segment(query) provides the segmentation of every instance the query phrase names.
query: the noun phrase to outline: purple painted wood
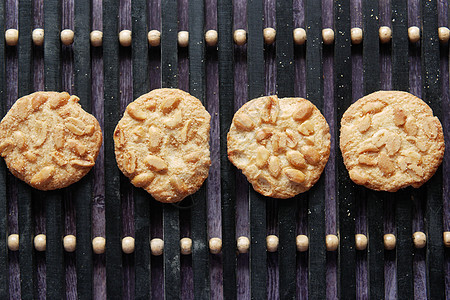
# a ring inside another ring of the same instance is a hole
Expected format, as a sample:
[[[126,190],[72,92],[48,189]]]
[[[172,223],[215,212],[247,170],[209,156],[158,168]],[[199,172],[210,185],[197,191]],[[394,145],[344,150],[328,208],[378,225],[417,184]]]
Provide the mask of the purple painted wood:
[[[103,142],[95,165],[93,169],[93,191],[94,195],[92,205],[92,236],[96,237],[100,236],[105,238],[105,185],[104,162],[104,146]],[[103,102],[104,98],[103,87],[104,81],[102,52],[102,48],[93,48],[91,55],[91,84],[92,100],[91,105],[92,113],[98,120],[102,131],[104,131],[104,109]],[[106,280],[105,255],[93,255],[93,297],[96,299],[106,299]],[[101,0],[92,0],[92,9],[91,26],[92,30],[102,30],[103,26],[103,9]]]
[[[234,97],[235,101],[234,106],[235,111],[248,101],[247,86],[248,81],[247,68],[247,45],[240,46],[234,45]],[[247,180],[241,172],[236,172],[236,239],[241,236],[249,237],[249,199],[248,193],[249,185]],[[240,299],[249,299],[250,295],[250,280],[248,255],[239,255],[237,258],[236,276],[237,284],[237,297]],[[246,1],[241,0],[233,2],[234,30],[238,29],[242,29],[246,30],[247,26],[247,10]]]
[[[336,134],[336,121],[334,95],[334,46],[324,46],[323,53],[323,99],[323,114],[329,124],[331,139],[330,156],[322,176],[325,176],[325,234],[337,234],[337,225],[336,220],[337,216],[336,177],[335,157],[336,153],[336,142],[335,138]],[[338,298],[337,252],[327,252],[327,270],[326,274],[327,294],[327,299],[334,299]],[[334,9],[332,0],[322,0],[322,28],[334,28]]]

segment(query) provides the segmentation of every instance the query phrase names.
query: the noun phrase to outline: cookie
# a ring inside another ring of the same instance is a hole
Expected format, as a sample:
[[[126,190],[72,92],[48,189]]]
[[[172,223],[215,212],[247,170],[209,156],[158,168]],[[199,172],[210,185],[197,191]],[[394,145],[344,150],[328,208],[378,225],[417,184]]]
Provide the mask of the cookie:
[[[102,133],[98,122],[96,118],[82,109],[77,96],[71,96],[65,92],[36,92],[18,99],[0,123],[0,152],[12,174],[38,190],[52,190],[66,187],[82,178],[94,165],[102,143]]]
[[[434,117],[431,108],[422,100],[407,92],[393,91],[379,91],[363,97],[350,106],[344,114],[341,122],[340,147],[346,167],[352,180],[357,184],[362,185],[374,190],[394,192],[404,187],[411,186],[418,188],[431,178],[442,161],[445,147],[442,127],[437,117]]]
[[[161,202],[178,202],[197,191],[208,176],[210,161],[209,141],[210,121],[210,115],[198,99],[183,91],[176,89],[157,89],[141,96],[128,105],[114,132],[115,152],[118,166],[125,176],[129,177],[134,186],[143,188],[157,200]]]
[[[284,98],[280,99],[276,96],[267,96],[251,100],[244,105],[235,113],[227,138],[228,159],[242,171],[255,190],[265,196],[276,198],[289,198],[308,190],[317,182],[327,162],[330,151],[330,140],[329,127],[325,119],[320,112],[310,101],[300,98]]]

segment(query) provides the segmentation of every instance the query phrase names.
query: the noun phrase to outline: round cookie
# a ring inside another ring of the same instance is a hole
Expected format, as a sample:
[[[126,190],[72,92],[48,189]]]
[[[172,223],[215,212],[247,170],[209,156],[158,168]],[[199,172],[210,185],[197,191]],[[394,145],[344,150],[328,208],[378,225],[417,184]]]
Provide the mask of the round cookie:
[[[276,198],[289,198],[308,190],[317,182],[327,162],[330,151],[330,140],[329,127],[325,119],[320,112],[310,101],[300,98],[284,98],[280,99],[276,96],[267,96],[251,100],[244,105],[235,113],[227,138],[228,156],[231,162],[242,171],[255,190],[265,196]]]
[[[340,148],[351,179],[357,184],[376,190],[393,192],[410,185],[416,188],[424,184],[435,172],[442,161],[445,147],[442,127],[437,117],[433,117],[433,113],[431,109],[425,102],[411,94],[399,91],[379,91],[363,97],[350,106],[344,114],[341,121]]]
[[[12,174],[38,190],[52,190],[66,187],[82,178],[94,166],[102,141],[102,133],[98,122],[95,117],[83,110],[77,96],[71,96],[65,92],[36,92],[18,99],[0,123],[0,152]]]
[[[115,129],[114,136],[116,160],[121,171],[129,178],[134,186],[143,188],[158,201],[170,203],[179,201],[198,190],[208,176],[210,161],[209,141],[210,121],[210,115],[198,99],[183,91],[176,89],[157,89],[141,96],[128,105],[122,118]]]

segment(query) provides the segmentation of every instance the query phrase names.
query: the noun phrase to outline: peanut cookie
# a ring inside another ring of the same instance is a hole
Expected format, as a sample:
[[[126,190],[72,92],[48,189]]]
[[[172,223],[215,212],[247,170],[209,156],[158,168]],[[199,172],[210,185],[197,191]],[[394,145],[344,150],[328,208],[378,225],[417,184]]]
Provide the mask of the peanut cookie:
[[[422,100],[407,92],[393,91],[379,91],[363,97],[350,106],[344,114],[341,121],[340,148],[351,179],[357,184],[376,190],[393,192],[408,186],[419,187],[427,181],[435,172],[442,161],[445,147],[442,127],[437,117],[434,117],[431,108]]]
[[[114,136],[116,160],[121,171],[129,178],[134,186],[143,188],[157,200],[161,202],[178,202],[199,189],[208,175],[210,163],[209,138],[210,122],[210,115],[198,99],[183,91],[176,89],[157,89],[141,96],[127,106],[124,115],[115,129]]]
[[[251,100],[244,105],[235,113],[227,139],[228,156],[231,162],[242,171],[255,190],[264,195],[276,198],[289,198],[308,190],[317,182],[327,162],[330,151],[330,140],[329,127],[325,119],[317,108],[308,100],[300,98],[284,98],[280,99],[276,96],[267,96]]]
[[[82,178],[94,166],[102,141],[102,133],[98,122],[95,117],[83,110],[79,103],[79,97],[71,96],[65,92],[36,92],[18,99],[0,123],[0,154],[4,159],[10,171],[17,177],[38,190],[52,190],[66,187]]]

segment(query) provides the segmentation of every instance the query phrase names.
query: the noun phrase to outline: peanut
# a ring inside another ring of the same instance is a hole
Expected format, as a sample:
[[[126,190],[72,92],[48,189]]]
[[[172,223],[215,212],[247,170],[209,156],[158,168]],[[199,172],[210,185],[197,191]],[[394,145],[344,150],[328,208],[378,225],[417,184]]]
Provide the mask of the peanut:
[[[151,184],[155,176],[153,173],[143,173],[135,176],[131,181],[132,184],[137,187],[146,187]]]
[[[299,151],[291,150],[289,151],[287,151],[286,156],[287,159],[290,164],[297,168],[304,168],[307,166],[306,161],[304,157]]]
[[[305,174],[299,170],[294,169],[290,168],[286,168],[284,171],[285,175],[287,176],[289,180],[296,183],[300,183],[304,182],[305,178]]]
[[[52,166],[48,166],[44,167],[31,178],[30,182],[32,186],[39,186],[44,185],[49,182],[52,178],[55,172],[55,168]]]
[[[164,113],[168,113],[170,112],[178,106],[181,100],[180,98],[176,97],[168,97],[170,98],[165,98],[160,105],[160,110]]]
[[[281,163],[278,157],[274,156],[271,156],[269,159],[268,169],[271,176],[275,178],[277,178],[279,175],[281,171]]]
[[[167,164],[164,160],[159,157],[152,155],[148,155],[144,160],[144,161],[149,167],[152,171],[161,172],[165,171],[168,169],[168,165]]]
[[[146,113],[139,109],[139,107],[134,103],[130,103],[127,107],[126,111],[132,118],[136,120],[141,121],[146,119]]]
[[[270,155],[270,152],[263,146],[259,146],[257,149],[256,154],[255,163],[258,168],[261,168],[265,166]]]
[[[320,155],[318,151],[314,148],[310,146],[304,146],[300,148],[301,152],[304,156],[306,160],[309,164],[314,165],[318,164],[320,160]]]
[[[241,112],[242,113],[237,113],[234,118],[233,122],[236,127],[241,130],[250,131],[255,127],[255,124],[248,114]]]
[[[304,101],[300,103],[294,111],[293,115],[292,115],[294,120],[298,121],[302,121],[308,118],[309,118],[313,111],[313,105],[309,103]]]

